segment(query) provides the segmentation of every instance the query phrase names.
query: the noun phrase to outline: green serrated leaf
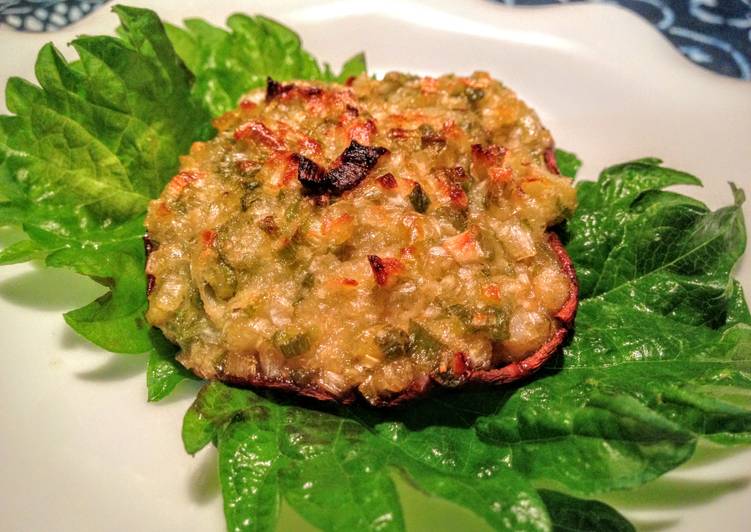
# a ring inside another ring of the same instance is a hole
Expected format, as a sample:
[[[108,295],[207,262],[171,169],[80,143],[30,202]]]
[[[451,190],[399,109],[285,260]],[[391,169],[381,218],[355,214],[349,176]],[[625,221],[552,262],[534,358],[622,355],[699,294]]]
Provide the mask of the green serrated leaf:
[[[280,81],[298,79],[340,81],[363,73],[366,67],[364,56],[359,53],[344,64],[341,75],[335,76],[325,66],[321,67],[311,54],[305,51],[297,34],[288,28],[271,19],[259,15],[254,17],[242,14],[234,14],[228,18],[227,25],[231,31],[226,31],[198,19],[184,20],[185,30],[169,25],[167,31],[177,52],[196,76],[196,81],[193,91],[196,98],[203,102],[213,115],[219,115],[235,108],[242,95],[255,88],[265,86],[267,76]]]
[[[336,78],[336,80],[342,83],[346,82],[351,77],[355,77],[367,71],[367,65],[365,55],[362,53],[358,53],[346,61],[342,66],[341,72]]]
[[[401,507],[390,475],[395,471],[406,475],[409,481],[428,494],[448,499],[474,511],[496,529],[548,530],[550,525],[544,505],[532,486],[514,472],[504,467],[495,449],[478,441],[464,453],[460,462],[452,462],[442,447],[442,440],[431,435],[423,437],[394,422],[382,423],[372,411],[322,411],[267,400],[249,391],[235,389],[219,383],[211,383],[205,386],[185,417],[183,435],[186,447],[191,453],[215,439],[222,454],[222,446],[230,446],[235,466],[228,460],[222,474],[226,476],[225,511],[230,529],[242,529],[247,518],[256,523],[260,515],[267,516],[266,509],[258,507],[257,493],[265,489],[264,499],[283,498],[310,523],[325,530],[404,530]],[[261,479],[246,469],[247,460],[263,457]]]
[[[150,10],[115,6],[122,25],[119,38],[104,36],[82,36],[71,42],[80,59],[69,63],[51,43],[41,48],[35,67],[38,86],[18,78],[10,79],[5,93],[9,109],[15,116],[0,116],[0,190],[8,201],[0,205],[0,224],[20,224],[30,238],[0,252],[4,263],[46,257],[47,266],[68,268],[97,280],[111,290],[85,307],[65,313],[65,321],[77,332],[99,346],[117,353],[142,353],[153,348],[144,314],[146,305],[142,235],[144,215],[149,199],[158,195],[178,166],[178,158],[203,133],[210,116],[195,104],[191,95],[191,75],[175,53],[158,17]]]
[[[143,271],[144,261],[143,243],[140,238],[95,248],[69,246],[58,250],[49,255],[46,260],[46,266],[69,268],[79,273],[93,278],[111,290],[82,308],[67,312],[64,316],[67,323],[78,333],[93,343],[107,350],[118,353],[142,353],[151,349],[150,327],[146,321],[144,314],[147,306],[145,298],[146,283]]]
[[[186,379],[197,379],[193,374],[176,361],[177,347],[169,342],[158,329],[152,328],[150,332],[151,347],[147,368],[147,384],[148,400],[152,402],[159,401],[168,396],[180,382]]]
[[[562,493],[550,490],[540,490],[539,494],[542,498],[551,517],[554,532],[588,532],[597,531],[620,532],[635,532],[635,527],[614,509],[599,501],[578,499]]]
[[[541,531],[550,530],[552,524],[543,501],[529,483],[509,469],[503,469],[485,478],[451,474],[436,468],[425,467],[410,460],[407,465],[410,480],[425,493],[446,499],[466,508],[481,517],[496,530],[533,531]]]
[[[566,177],[575,178],[582,163],[579,159],[576,154],[559,149],[555,149],[555,157],[560,173]]]
[[[265,420],[271,430],[259,430],[251,424],[233,423],[220,433],[217,446],[219,454],[219,472],[228,530],[240,532],[245,531],[251,532],[272,530],[278,518],[280,502],[280,495],[278,475],[280,466],[278,462],[279,452],[276,442],[276,425],[273,421]]]
[[[4,265],[20,263],[44,257],[46,249],[37,243],[31,240],[21,240],[1,250],[0,251],[0,265]]]

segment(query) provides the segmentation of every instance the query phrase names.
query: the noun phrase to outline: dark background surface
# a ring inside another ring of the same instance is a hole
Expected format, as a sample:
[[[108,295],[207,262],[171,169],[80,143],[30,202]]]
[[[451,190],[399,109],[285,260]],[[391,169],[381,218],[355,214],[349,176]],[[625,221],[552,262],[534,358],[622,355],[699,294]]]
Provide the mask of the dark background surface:
[[[488,0],[504,4],[524,7],[567,3],[596,2],[616,4],[639,14],[676,46],[690,60],[719,74],[751,81],[751,0],[511,0]],[[53,31],[78,20],[109,0],[0,0],[0,25],[5,24],[21,31]],[[252,10],[252,1],[246,7]]]

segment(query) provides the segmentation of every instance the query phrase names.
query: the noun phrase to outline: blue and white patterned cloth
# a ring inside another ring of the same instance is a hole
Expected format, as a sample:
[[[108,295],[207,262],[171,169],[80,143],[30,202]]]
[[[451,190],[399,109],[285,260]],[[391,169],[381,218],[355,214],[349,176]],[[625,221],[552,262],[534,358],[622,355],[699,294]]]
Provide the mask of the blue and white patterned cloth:
[[[698,64],[720,74],[751,81],[751,0],[495,0],[508,5],[528,6],[593,1],[613,3],[636,12],[647,20],[676,46],[688,58]],[[109,0],[0,0],[0,25],[4,24],[22,31],[52,31],[73,23]]]
[[[618,4],[635,12],[645,18],[676,46],[686,56],[695,63],[721,74],[751,81],[751,0],[598,0],[604,3]],[[508,5],[541,5],[570,3],[595,0],[495,0]]]
[[[15,29],[22,31],[41,32],[57,30],[79,20],[109,0],[0,0],[0,25],[7,25]]]

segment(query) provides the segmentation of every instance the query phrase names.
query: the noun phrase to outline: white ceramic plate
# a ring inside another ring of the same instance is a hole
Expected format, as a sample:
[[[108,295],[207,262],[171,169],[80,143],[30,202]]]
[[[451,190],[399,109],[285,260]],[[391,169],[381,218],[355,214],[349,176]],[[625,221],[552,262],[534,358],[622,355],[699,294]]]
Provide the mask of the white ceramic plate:
[[[669,164],[701,176],[706,187],[689,191],[715,208],[732,200],[726,181],[734,181],[751,192],[751,84],[716,76],[689,63],[647,24],[629,12],[607,5],[581,5],[535,9],[507,8],[485,1],[416,3],[411,1],[321,2],[242,2],[216,1],[132,2],[154,8],[170,22],[194,15],[220,24],[230,12],[242,10],[267,14],[295,28],[315,55],[336,65],[357,51],[366,50],[370,69],[378,74],[394,69],[430,74],[487,70],[517,90],[539,112],[561,146],[574,151],[586,162],[580,175],[591,180],[604,165],[647,155],[658,155]],[[90,301],[100,291],[89,281],[64,272],[42,271],[31,264],[0,268],[0,428],[0,529],[18,531],[182,530],[193,531],[220,530],[224,527],[212,448],[193,458],[183,452],[180,439],[181,418],[198,387],[183,385],[175,396],[157,405],[145,403],[144,356],[111,356],[81,341],[62,321],[61,312]],[[717,452],[702,452],[703,458],[628,496],[613,496],[609,499],[644,529],[745,531],[751,519],[751,453],[747,451],[716,461]],[[105,7],[68,30],[50,35],[19,34],[0,29],[0,82],[12,75],[32,76],[35,53],[50,38],[62,48],[78,33],[111,33],[116,25],[116,18]],[[444,502],[426,499],[402,484],[408,524],[437,531],[481,527],[480,520]],[[300,529],[300,519],[285,509],[280,529]],[[738,273],[751,294],[751,270],[747,260]],[[0,231],[0,244],[7,244],[20,236],[11,230]]]

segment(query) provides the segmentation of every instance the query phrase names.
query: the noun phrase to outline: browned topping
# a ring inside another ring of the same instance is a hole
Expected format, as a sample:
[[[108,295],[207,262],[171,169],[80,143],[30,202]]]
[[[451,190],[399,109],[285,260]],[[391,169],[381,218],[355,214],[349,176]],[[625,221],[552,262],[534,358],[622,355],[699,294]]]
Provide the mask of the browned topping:
[[[270,101],[280,95],[286,93],[290,91],[295,87],[291,84],[282,84],[274,80],[270,77],[267,77],[266,96],[266,102]]]
[[[252,138],[269,147],[276,150],[282,149],[283,145],[282,143],[267,126],[260,122],[254,121],[250,121],[243,124],[234,131],[234,138],[237,140]]]
[[[388,134],[389,138],[394,139],[405,139],[411,136],[409,132],[402,128],[391,128]]]
[[[381,258],[375,255],[369,255],[368,260],[373,273],[374,278],[379,286],[386,286],[394,283],[394,276],[399,274],[403,269],[402,262],[395,258]]]
[[[350,144],[342,153],[332,169],[325,173],[315,162],[298,155],[299,160],[298,179],[304,187],[303,192],[309,195],[320,195],[325,194],[338,195],[357,186],[368,174],[378,161],[380,157],[388,152],[386,148],[364,146],[353,139]]]
[[[379,183],[383,188],[388,189],[395,189],[398,185],[395,178],[393,174],[387,173],[377,178]]]
[[[302,97],[303,99],[316,97],[322,95],[323,91],[321,88],[307,85],[283,84],[275,81],[269,77],[267,77],[266,98],[266,103],[278,97]]]
[[[329,188],[326,182],[326,172],[313,161],[303,156],[296,154],[295,156],[298,162],[298,171],[297,178],[303,186],[303,191],[309,195],[321,195],[326,193]]]
[[[279,229],[272,214],[261,219],[259,223],[259,227],[265,232],[270,235],[274,235]]]
[[[205,247],[212,247],[216,239],[217,233],[211,230],[204,230],[201,234],[202,241]]]

